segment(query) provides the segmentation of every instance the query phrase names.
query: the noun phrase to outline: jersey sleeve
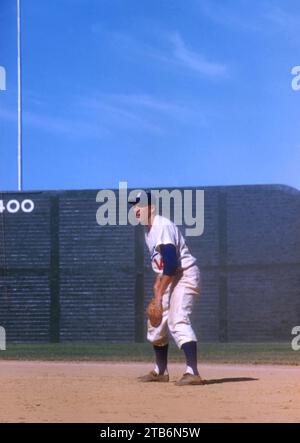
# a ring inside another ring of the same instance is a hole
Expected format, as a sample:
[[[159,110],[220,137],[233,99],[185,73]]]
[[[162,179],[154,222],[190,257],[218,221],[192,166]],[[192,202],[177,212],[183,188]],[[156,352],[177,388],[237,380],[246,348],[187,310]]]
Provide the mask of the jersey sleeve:
[[[160,249],[160,245],[165,245],[170,244],[175,246],[176,248],[176,237],[175,232],[172,226],[173,225],[163,225],[159,229],[155,244],[155,248],[158,252]]]
[[[163,259],[163,275],[172,276],[176,274],[178,266],[178,261],[177,257],[176,248],[173,244],[162,244],[160,245],[161,255]]]

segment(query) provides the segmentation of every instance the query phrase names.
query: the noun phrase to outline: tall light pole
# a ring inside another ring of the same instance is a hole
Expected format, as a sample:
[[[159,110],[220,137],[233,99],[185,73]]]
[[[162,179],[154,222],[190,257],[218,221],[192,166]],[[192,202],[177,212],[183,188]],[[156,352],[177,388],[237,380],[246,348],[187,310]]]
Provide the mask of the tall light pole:
[[[22,191],[23,186],[22,165],[22,82],[21,71],[22,67],[21,62],[21,15],[20,0],[17,0],[17,44],[18,58],[17,56],[18,62],[18,191]]]

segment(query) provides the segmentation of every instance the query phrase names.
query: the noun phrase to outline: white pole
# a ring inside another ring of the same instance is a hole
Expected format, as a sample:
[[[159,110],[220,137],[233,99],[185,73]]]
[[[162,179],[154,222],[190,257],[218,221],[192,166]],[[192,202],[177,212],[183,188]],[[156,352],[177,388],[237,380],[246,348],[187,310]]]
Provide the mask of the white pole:
[[[17,35],[18,57],[18,191],[22,191],[22,179],[23,181],[22,172],[22,90],[21,67],[21,23],[20,16],[21,18],[20,4],[20,0],[17,0]]]

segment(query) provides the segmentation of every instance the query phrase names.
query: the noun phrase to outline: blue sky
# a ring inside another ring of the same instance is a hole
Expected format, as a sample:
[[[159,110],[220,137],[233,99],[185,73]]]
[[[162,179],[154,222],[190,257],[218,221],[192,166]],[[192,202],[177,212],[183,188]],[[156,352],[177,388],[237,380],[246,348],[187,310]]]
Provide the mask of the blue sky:
[[[23,140],[24,190],[117,188],[119,181],[127,181],[129,187],[198,186],[279,183],[300,188],[299,164],[300,160],[300,92],[291,88],[291,67],[300,64],[299,30],[300,26],[300,5],[298,0],[261,0],[257,2],[244,0],[48,0],[21,0],[23,33]],[[0,190],[17,190],[17,82],[16,59],[16,0],[0,0],[0,65],[6,69],[7,89],[0,92]]]

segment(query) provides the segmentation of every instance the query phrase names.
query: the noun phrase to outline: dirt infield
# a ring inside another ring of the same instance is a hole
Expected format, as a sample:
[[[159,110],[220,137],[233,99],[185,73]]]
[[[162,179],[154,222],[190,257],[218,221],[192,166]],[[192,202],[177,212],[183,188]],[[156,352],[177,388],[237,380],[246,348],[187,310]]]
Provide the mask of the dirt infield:
[[[151,370],[151,364],[142,363],[56,362],[34,362],[0,361],[1,389],[0,422],[95,422],[102,423],[121,422],[125,423],[152,422],[187,423],[206,422],[300,422],[300,368],[291,366],[233,365],[200,365],[201,374],[207,381],[207,385],[201,386],[177,387],[173,382],[182,375],[183,365],[171,363],[169,367],[171,382],[162,384],[143,384],[137,381],[136,377]]]

